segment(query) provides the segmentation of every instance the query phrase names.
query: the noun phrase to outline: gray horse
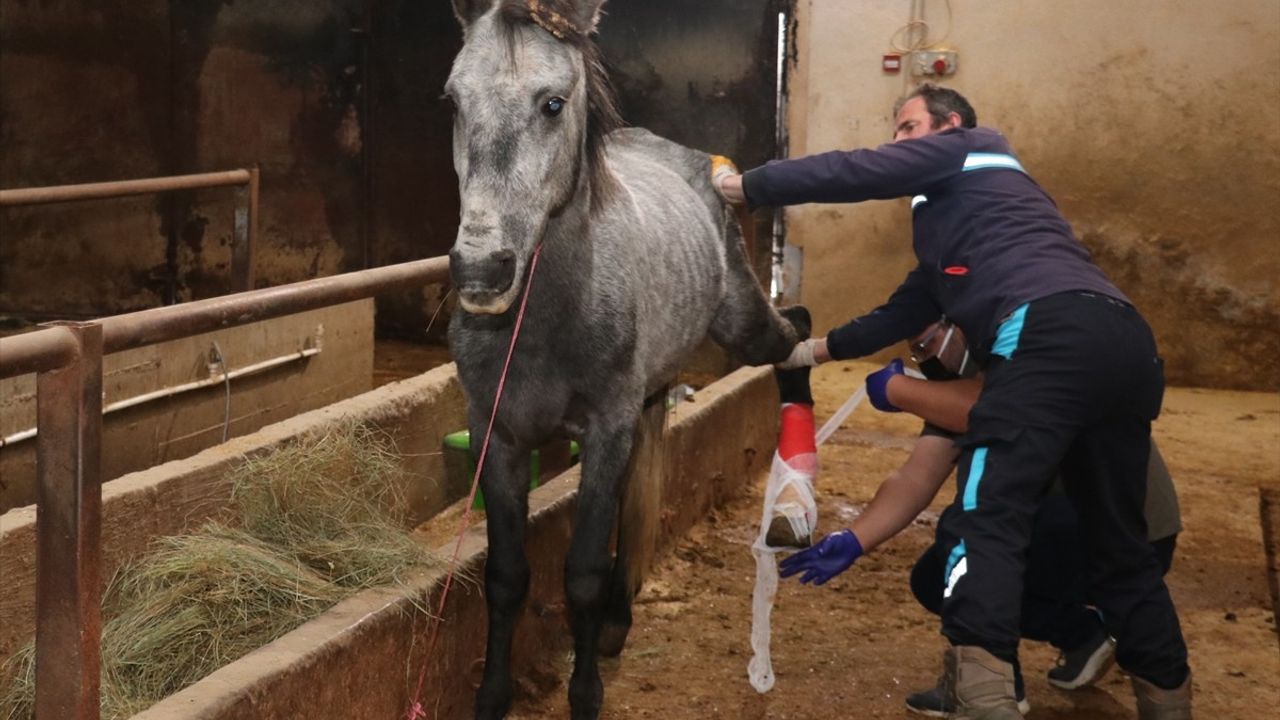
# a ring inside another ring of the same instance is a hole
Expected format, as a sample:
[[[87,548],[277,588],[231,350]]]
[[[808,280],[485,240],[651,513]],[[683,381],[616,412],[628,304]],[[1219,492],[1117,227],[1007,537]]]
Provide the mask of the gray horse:
[[[597,657],[620,652],[632,619],[623,547],[612,560],[610,542],[638,420],[646,397],[662,388],[707,334],[746,364],[769,364],[787,358],[801,331],[769,306],[747,263],[737,226],[709,184],[709,157],[639,130],[621,130],[597,47],[590,40],[604,0],[452,0],[466,37],[445,89],[455,105],[454,161],[461,192],[461,223],[449,264],[462,309],[453,314],[448,338],[466,396],[472,438],[484,437],[524,286],[533,283],[481,480],[487,506],[489,550],[485,576],[489,629],[484,674],[476,699],[476,718],[504,718],[513,697],[510,665],[513,630],[531,578],[523,546],[527,513],[529,451],[565,433],[581,439],[583,461],[573,537],[565,565],[565,589],[575,647],[575,664],[569,690],[573,719],[597,718],[603,695]],[[541,259],[531,280],[528,271],[538,245]]]

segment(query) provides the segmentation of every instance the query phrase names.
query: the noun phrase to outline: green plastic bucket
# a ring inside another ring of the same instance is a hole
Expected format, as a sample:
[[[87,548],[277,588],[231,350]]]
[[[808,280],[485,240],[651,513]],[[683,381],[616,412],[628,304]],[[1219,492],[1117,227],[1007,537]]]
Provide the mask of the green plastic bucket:
[[[470,433],[467,429],[446,435],[443,442],[446,471],[450,478],[450,484],[459,483],[469,489],[476,472],[476,457],[471,453]],[[539,451],[535,449],[530,454],[530,491],[540,485],[540,462]],[[477,488],[472,508],[483,511],[485,507],[482,489]],[[569,442],[570,464],[576,464],[579,456],[579,445],[574,441]]]

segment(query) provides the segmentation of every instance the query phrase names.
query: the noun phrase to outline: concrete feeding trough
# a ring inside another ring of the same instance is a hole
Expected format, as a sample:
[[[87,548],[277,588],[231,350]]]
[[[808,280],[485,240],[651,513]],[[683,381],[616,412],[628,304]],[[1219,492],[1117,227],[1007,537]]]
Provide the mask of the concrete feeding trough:
[[[454,585],[442,615],[433,657],[425,658],[427,617],[419,608],[437,606],[446,571],[433,569],[414,576],[406,585],[365,591],[343,601],[315,619],[138,714],[136,718],[398,717],[409,707],[420,671],[425,674],[420,699],[431,717],[459,717],[469,714],[474,690],[468,681],[483,650],[486,614],[482,587],[465,581]],[[103,486],[103,576],[108,578],[123,560],[140,552],[155,537],[183,532],[227,508],[230,488],[224,477],[236,464],[335,425],[355,421],[369,424],[394,437],[409,481],[407,514],[417,524],[466,496],[467,485],[448,478],[441,449],[444,436],[464,424],[465,405],[452,364],[274,424],[188,458],[133,473]],[[637,580],[652,567],[653,557],[718,504],[766,469],[776,438],[777,393],[769,369],[742,369],[699,391],[694,399],[669,411],[659,405],[648,413],[636,451],[628,506],[638,515],[627,527],[639,543],[635,569]],[[514,670],[520,672],[570,647],[562,616],[562,563],[569,542],[578,473],[574,467],[532,491],[527,540],[533,583],[516,641]],[[0,516],[0,552],[9,589],[0,602],[0,658],[31,637],[34,625],[34,508],[23,508]],[[481,519],[461,539],[457,569],[463,576],[482,577],[486,533]],[[457,527],[436,528],[428,521],[422,529],[429,538],[452,537],[434,549],[447,558],[454,553]]]

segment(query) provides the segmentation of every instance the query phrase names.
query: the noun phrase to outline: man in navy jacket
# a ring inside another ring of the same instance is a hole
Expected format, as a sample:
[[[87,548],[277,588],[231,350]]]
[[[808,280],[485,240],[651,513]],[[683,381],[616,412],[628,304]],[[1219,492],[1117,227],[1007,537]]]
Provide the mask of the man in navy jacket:
[[[974,110],[959,92],[924,84],[898,104],[894,142],[874,149],[832,152],[769,163],[739,176],[722,172],[713,182],[727,200],[761,206],[911,197],[917,264],[885,304],[822,337],[801,343],[783,368],[864,356],[915,335],[944,314],[963,330],[985,371],[982,392],[970,413],[968,431],[956,441],[961,450],[952,520],[938,528],[938,544],[949,550],[944,573],[943,633],[952,643],[943,660],[958,718],[989,720],[1021,718],[1014,697],[1012,662],[1016,657],[1023,578],[1032,517],[1060,466],[1068,495],[1078,511],[1094,599],[1116,644],[1117,662],[1132,675],[1141,720],[1190,719],[1190,673],[1178,619],[1149,542],[1143,512],[1151,422],[1159,412],[1164,386],[1161,362],[1148,324],[1090,258],[1049,196],[1028,174],[1001,133],[977,126]],[[844,529],[788,560],[783,567],[820,583],[849,567],[863,552],[856,535]]]

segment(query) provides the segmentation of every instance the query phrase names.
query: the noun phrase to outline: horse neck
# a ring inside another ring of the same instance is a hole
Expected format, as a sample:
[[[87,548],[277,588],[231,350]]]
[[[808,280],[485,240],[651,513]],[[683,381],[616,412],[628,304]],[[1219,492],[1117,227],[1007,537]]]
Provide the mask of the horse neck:
[[[580,169],[573,194],[560,212],[548,219],[543,241],[543,254],[549,260],[548,265],[553,265],[571,276],[581,275],[590,267],[592,203],[591,169],[588,165],[589,159],[585,150],[580,159]],[[598,162],[607,162],[602,156]]]

